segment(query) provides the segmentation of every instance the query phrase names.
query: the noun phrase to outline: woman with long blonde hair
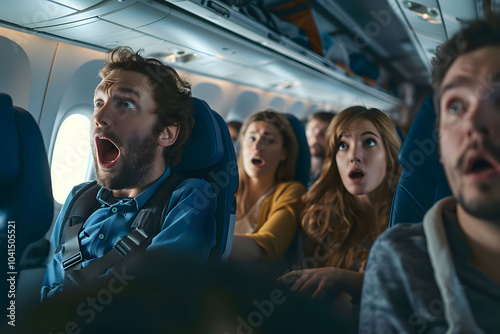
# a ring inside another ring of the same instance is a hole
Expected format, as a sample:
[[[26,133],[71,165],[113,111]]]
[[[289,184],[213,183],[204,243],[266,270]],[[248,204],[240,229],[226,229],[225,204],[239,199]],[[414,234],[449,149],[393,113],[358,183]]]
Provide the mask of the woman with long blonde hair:
[[[344,110],[334,117],[327,131],[327,154],[319,179],[303,197],[305,208],[303,212],[302,223],[304,237],[304,251],[309,261],[319,268],[297,270],[281,277],[282,282],[293,283],[292,289],[311,293],[314,298],[329,290],[343,291],[356,299],[360,297],[364,266],[372,243],[388,226],[391,203],[400,172],[397,156],[401,143],[394,125],[388,116],[379,110],[356,106]]]
[[[291,243],[300,223],[300,217],[303,206],[301,198],[305,191],[304,185],[294,180],[296,159],[298,154],[298,146],[293,129],[285,116],[273,110],[265,110],[251,115],[244,123],[240,132],[240,150],[238,159],[239,179],[239,188],[236,194],[237,206],[235,231],[230,260],[252,261],[262,259],[280,259]]]

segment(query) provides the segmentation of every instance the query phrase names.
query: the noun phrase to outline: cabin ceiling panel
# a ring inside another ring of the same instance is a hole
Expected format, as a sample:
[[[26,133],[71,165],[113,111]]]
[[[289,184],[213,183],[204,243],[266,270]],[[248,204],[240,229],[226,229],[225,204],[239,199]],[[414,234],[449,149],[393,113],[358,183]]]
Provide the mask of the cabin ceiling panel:
[[[165,6],[162,10],[140,3],[135,3],[130,6],[115,12],[109,14],[105,14],[101,16],[102,19],[131,28],[135,28],[143,26],[149,24],[167,16],[170,14],[170,8]]]
[[[135,51],[142,49],[146,49],[152,45],[156,45],[162,42],[160,39],[150,36],[139,34],[137,37],[135,31],[128,31],[122,35],[125,38],[112,38],[116,36],[108,36],[102,37],[102,40],[98,43],[108,49],[114,48],[120,46],[127,46],[131,48]],[[89,43],[93,43],[93,39],[89,39]]]
[[[124,9],[134,4],[138,0],[122,0],[118,1],[114,0],[109,0],[101,1],[97,4],[83,10],[76,10],[67,6],[61,5],[66,3],[64,1],[60,1],[61,4],[50,1],[44,0],[34,2],[27,0],[21,0],[23,3],[22,9],[28,13],[28,19],[18,24],[28,28],[35,29],[46,28],[80,21],[92,18],[96,18],[103,15]],[[8,4],[13,3],[18,4],[18,1],[9,1]],[[34,9],[32,8],[34,3],[38,4]],[[7,21],[12,22],[9,18]],[[32,14],[34,10],[36,12]]]
[[[460,1],[460,5],[456,5],[458,1],[454,0],[439,0],[439,4],[440,6],[442,19],[446,28],[447,37],[450,38],[460,29],[461,25],[461,21],[469,21],[474,20],[480,17],[477,11],[477,6],[481,4],[485,6],[491,1]],[[443,13],[447,13],[444,16]]]
[[[122,32],[126,32],[128,29],[122,26],[111,23],[104,21],[91,19],[89,23],[86,19],[86,22],[79,25],[69,24],[72,26],[68,28],[64,25],[59,26],[51,28],[41,28],[38,30],[45,32],[49,32],[53,34],[70,39],[86,42],[90,39],[94,37],[107,36]]]
[[[92,44],[106,46],[110,46],[114,45],[119,46],[128,46],[127,41],[137,39],[141,39],[144,35],[136,31],[129,29],[121,31],[116,33],[108,34],[100,36],[90,37],[86,38],[85,41]],[[159,41],[158,39],[152,38],[155,41]]]
[[[14,1],[1,1],[0,19],[5,21],[14,23],[23,26],[39,22],[42,22],[54,19],[67,15],[73,14],[78,11],[62,5],[48,1],[18,0]]]
[[[268,90],[273,87],[273,85],[282,81],[278,78],[272,73],[266,71],[256,70],[251,68],[238,66],[234,66],[231,71],[225,71],[224,75],[219,75],[218,77],[237,83]]]
[[[89,8],[103,2],[103,0],[48,0],[51,2],[57,3],[76,10],[81,11]]]
[[[238,64],[234,64],[229,62],[204,55],[199,55],[198,59],[184,63],[173,63],[165,62],[166,64],[183,71],[204,75],[226,80],[230,82],[243,82],[253,86],[252,81],[242,75],[237,75],[235,78],[235,73],[240,74],[246,69]],[[144,55],[150,56],[155,55],[146,51]]]

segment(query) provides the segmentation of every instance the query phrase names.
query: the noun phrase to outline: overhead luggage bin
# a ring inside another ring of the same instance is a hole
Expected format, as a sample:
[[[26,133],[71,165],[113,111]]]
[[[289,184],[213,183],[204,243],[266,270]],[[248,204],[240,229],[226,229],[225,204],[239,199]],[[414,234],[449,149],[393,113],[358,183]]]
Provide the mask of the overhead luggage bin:
[[[400,94],[385,89],[378,85],[370,85],[362,78],[341,67],[323,55],[318,54],[288,38],[273,31],[261,23],[239,12],[236,8],[218,0],[151,1],[147,0],[65,0],[32,2],[28,0],[9,1],[3,4],[0,16],[0,24],[11,29],[15,29],[49,38],[104,51],[110,48],[121,45],[129,46],[136,50],[143,49],[143,55],[159,58],[177,69],[279,93],[330,106],[337,111],[356,104],[379,108],[398,120],[401,109],[409,100],[404,92]],[[329,0],[310,1],[323,8],[337,2]],[[377,52],[382,53],[384,47],[379,47]]]

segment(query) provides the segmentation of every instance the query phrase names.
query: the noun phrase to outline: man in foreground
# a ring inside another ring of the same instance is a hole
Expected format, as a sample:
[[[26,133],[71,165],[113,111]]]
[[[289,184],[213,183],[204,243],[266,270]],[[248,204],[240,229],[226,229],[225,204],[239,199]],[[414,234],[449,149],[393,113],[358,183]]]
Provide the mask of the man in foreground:
[[[500,215],[500,61],[500,25],[497,19],[484,22],[476,22],[469,25],[442,46],[433,62],[433,80],[439,135],[440,160],[443,165],[453,195],[438,202],[426,213],[422,224],[400,224],[389,230],[378,239],[371,250],[363,285],[359,333],[496,333],[500,327]]]

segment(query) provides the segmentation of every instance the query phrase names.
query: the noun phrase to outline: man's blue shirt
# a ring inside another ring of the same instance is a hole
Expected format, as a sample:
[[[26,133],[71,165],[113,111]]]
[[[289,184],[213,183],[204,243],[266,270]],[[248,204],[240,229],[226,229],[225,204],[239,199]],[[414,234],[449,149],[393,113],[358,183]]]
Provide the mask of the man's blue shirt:
[[[178,255],[193,261],[206,262],[212,249],[216,242],[216,225],[215,214],[217,202],[216,196],[209,184],[205,180],[190,178],[179,184],[172,194],[161,230],[153,239],[147,250],[161,252],[167,255]],[[97,209],[85,222],[79,235],[83,260],[82,267],[86,267],[91,261],[102,256],[112,249],[116,242],[128,234],[132,223],[142,207],[168,178],[171,173],[168,167],[164,174],[153,184],[134,198],[114,198],[110,190],[101,187],[96,198],[101,204],[101,208]],[[65,244],[59,245],[61,228],[69,204],[76,193],[88,183],[84,183],[73,188],[64,205],[55,224],[50,241],[56,250],[53,258],[48,263],[42,290],[42,299],[52,296],[55,291],[60,290],[60,286],[64,279],[64,271],[62,265],[62,255],[65,248]]]

